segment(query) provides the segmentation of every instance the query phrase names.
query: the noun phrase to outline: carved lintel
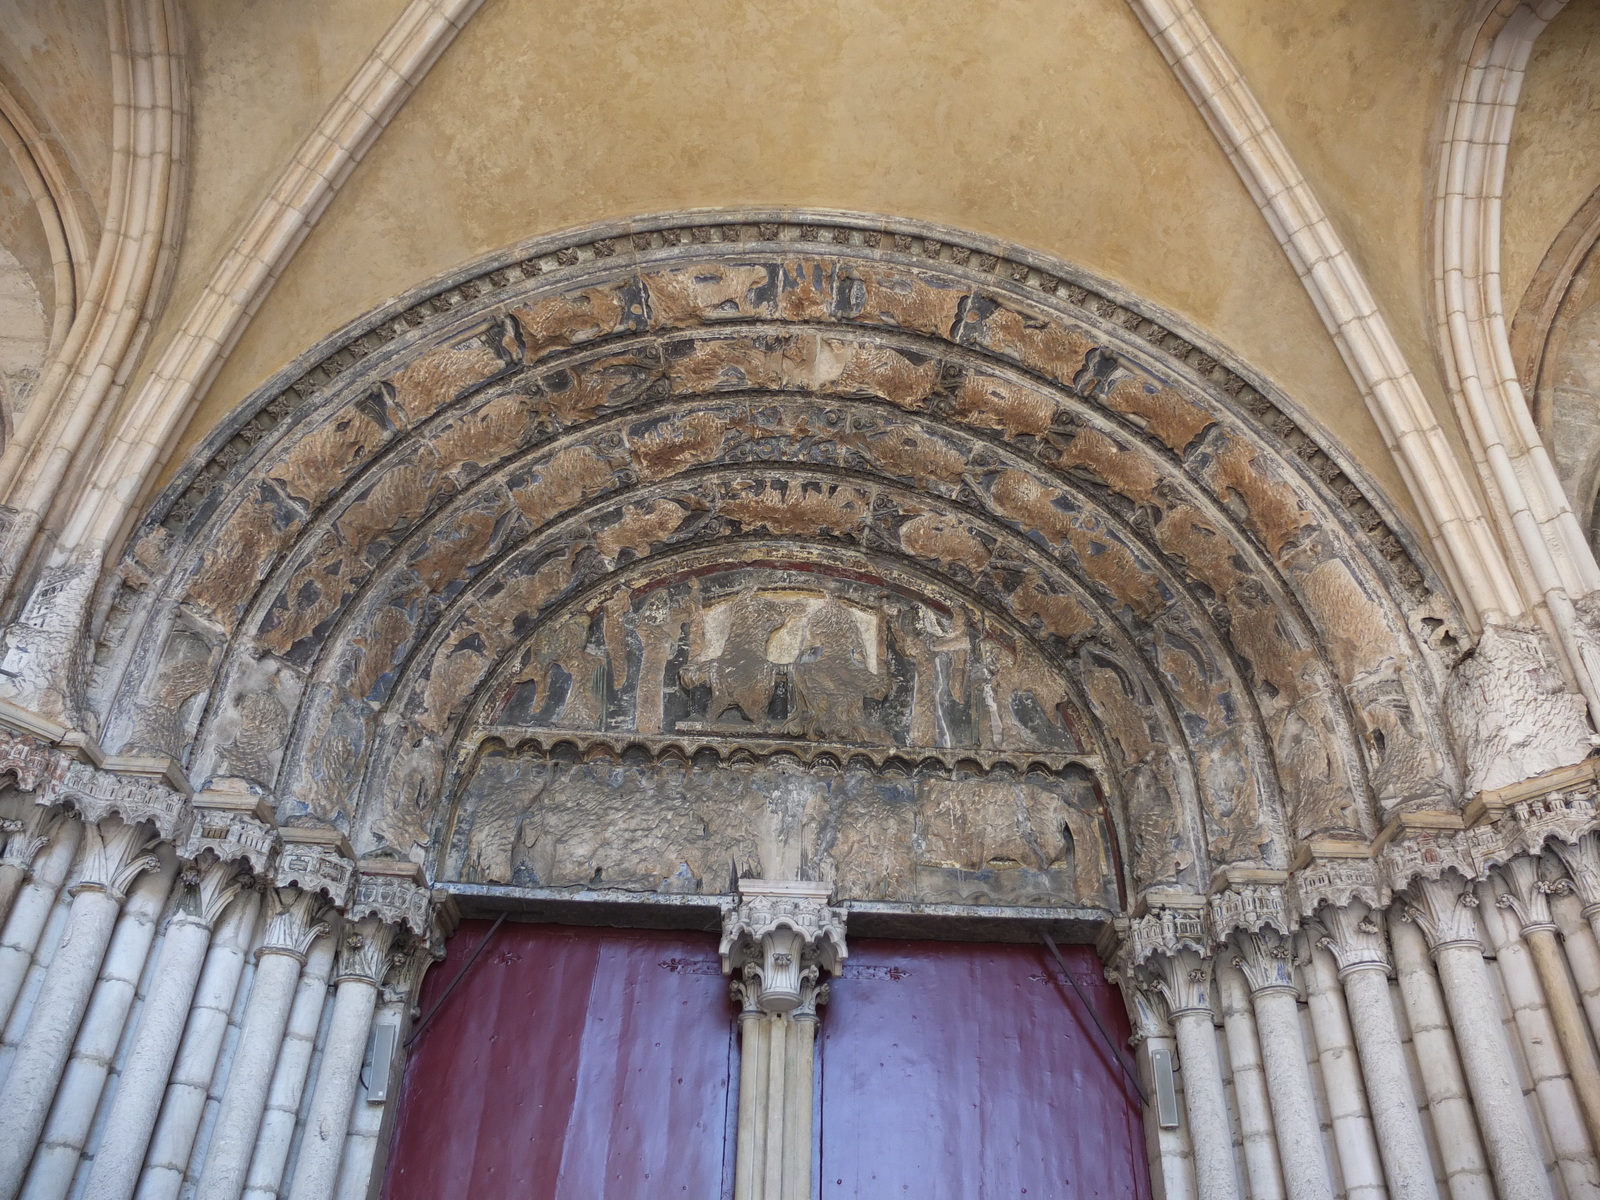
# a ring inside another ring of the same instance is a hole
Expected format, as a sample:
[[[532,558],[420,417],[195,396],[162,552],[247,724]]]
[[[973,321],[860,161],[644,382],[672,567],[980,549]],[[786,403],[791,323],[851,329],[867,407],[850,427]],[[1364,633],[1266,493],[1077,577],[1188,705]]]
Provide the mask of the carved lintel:
[[[274,884],[279,887],[295,886],[307,892],[324,894],[335,908],[343,910],[350,900],[356,880],[356,863],[347,841],[334,830],[286,828],[279,831],[282,844],[274,872]]]
[[[248,879],[246,863],[236,858],[209,857],[203,861],[197,861],[179,876],[181,890],[173,919],[202,925],[208,929],[212,928],[230,903],[244,888]]]
[[[748,1009],[752,1003],[763,1012],[815,1016],[815,1005],[827,999],[821,972],[837,973],[848,952],[845,941],[846,911],[829,905],[832,885],[782,881],[740,880],[740,903],[725,915],[720,951],[724,973],[735,974],[734,995]]]
[[[119,903],[124,900],[128,889],[141,873],[159,867],[160,859],[151,850],[159,840],[146,824],[123,821],[116,817],[108,817],[103,820],[85,823],[86,843],[79,878],[68,891],[74,896],[90,891],[102,891]]]
[[[1482,945],[1475,911],[1479,901],[1466,877],[1456,873],[1442,874],[1435,878],[1418,877],[1414,879],[1404,898],[1404,918],[1414,921],[1422,931],[1432,952],[1456,946],[1469,946],[1481,950]]]
[[[97,768],[85,762],[70,762],[50,776],[38,794],[38,804],[60,804],[72,807],[88,825],[114,815],[131,824],[148,823],[166,842],[181,843],[187,835],[192,816],[187,797],[159,780],[143,776],[129,776]]]
[[[1286,903],[1284,888],[1273,884],[1246,884],[1230,887],[1209,897],[1208,912],[1212,945],[1225,945],[1235,931],[1257,933],[1270,928],[1286,935],[1292,933],[1296,924]]]
[[[1550,908],[1549,896],[1558,890],[1559,885],[1540,878],[1540,859],[1527,855],[1520,855],[1501,865],[1495,877],[1502,890],[1498,890],[1496,902],[1499,907],[1512,911],[1518,919],[1521,931],[1524,935],[1540,930],[1557,931]]]
[[[328,912],[328,906],[322,895],[293,886],[271,888],[268,892],[269,912],[266,932],[257,956],[271,953],[291,955],[303,963],[314,939],[329,933],[329,926],[324,918]]]
[[[1385,932],[1372,906],[1359,899],[1354,899],[1343,905],[1325,904],[1315,915],[1324,932],[1317,940],[1317,944],[1331,953],[1336,960],[1341,979],[1359,970],[1380,970],[1387,975],[1392,968]]]
[[[1231,961],[1242,971],[1253,995],[1274,991],[1297,992],[1293,970],[1293,949],[1290,935],[1269,926],[1253,932],[1235,931],[1234,940],[1237,951]]]
[[[419,938],[428,935],[432,920],[431,890],[424,884],[420,867],[413,863],[382,860],[360,860],[354,896],[347,911],[348,920],[359,921],[371,916],[394,926],[402,926]]]
[[[367,983],[375,988],[381,985],[392,967],[404,961],[406,955],[394,953],[400,931],[396,925],[376,917],[369,917],[347,925],[343,942],[341,946],[335,983],[350,979]]]

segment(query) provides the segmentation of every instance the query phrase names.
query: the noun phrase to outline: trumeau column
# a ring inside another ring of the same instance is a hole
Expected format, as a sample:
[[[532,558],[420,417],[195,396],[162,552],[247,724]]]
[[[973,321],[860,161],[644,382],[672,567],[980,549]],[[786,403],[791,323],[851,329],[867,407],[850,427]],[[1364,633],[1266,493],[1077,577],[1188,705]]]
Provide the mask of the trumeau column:
[[[128,1200],[134,1194],[211,944],[213,928],[252,877],[264,876],[276,844],[276,833],[265,820],[264,804],[252,796],[233,803],[203,794],[195,799],[197,819],[182,855],[191,864],[180,879],[182,890],[168,923],[156,969],[95,1156],[82,1200]]]
[[[0,1200],[10,1200],[18,1194],[82,1022],[129,886],[139,875],[158,866],[161,860],[152,851],[160,840],[174,841],[187,830],[189,815],[186,798],[166,786],[140,779],[126,779],[74,762],[52,779],[39,798],[41,803],[70,802],[83,819],[86,842],[64,934],[52,960],[0,1095],[0,1113],[6,1113],[6,1136],[0,1139]]]
[[[1151,899],[1157,910],[1130,923],[1127,954],[1129,963],[1165,1002],[1178,1051],[1199,1200],[1236,1200],[1241,1191],[1233,1150],[1233,1140],[1211,1003],[1212,962],[1202,916],[1204,900],[1200,897],[1174,894]]]
[[[274,873],[267,932],[257,955],[257,968],[207,1156],[195,1190],[196,1200],[239,1200],[244,1188],[300,974],[312,941],[330,931],[324,919],[330,899],[337,908],[348,902],[355,869],[342,838],[312,830],[280,830],[285,843]]]
[[[837,974],[846,955],[844,910],[830,906],[831,884],[741,879],[739,904],[726,914],[720,950],[724,972],[733,975],[733,996],[740,1005],[741,1068],[734,1200],[807,1200],[811,1197],[813,1056],[818,1006],[826,1000],[827,985],[822,973]]]
[[[1477,899],[1463,876],[1452,867],[1440,867],[1438,876],[1411,879],[1405,903],[1410,917],[1424,933],[1438,969],[1440,980],[1496,1184],[1501,1195],[1526,1200],[1547,1200],[1554,1196],[1523,1096],[1484,960],[1476,914]]]
[[[430,895],[419,867],[409,862],[363,860],[339,961],[333,1011],[288,1200],[329,1200],[334,1194],[380,987],[393,964],[398,938],[426,938],[430,921]],[[809,1088],[806,1095],[807,1114],[810,1110]],[[805,1163],[811,1162],[808,1143]],[[809,1200],[809,1178],[804,1196]]]
[[[1231,962],[1243,972],[1251,992],[1286,1192],[1290,1200],[1333,1200],[1333,1186],[1323,1142],[1298,1008],[1298,993],[1293,974],[1292,932],[1280,886],[1247,884],[1225,890],[1211,897],[1210,912],[1214,939],[1230,939],[1236,950]]]
[[[1522,853],[1501,866],[1497,876],[1504,889],[1498,894],[1497,905],[1512,912],[1535,968],[1592,1146],[1600,1146],[1600,1062],[1596,1059],[1575,986],[1564,959],[1556,924],[1550,910],[1550,894],[1562,884],[1541,880],[1539,859]]]

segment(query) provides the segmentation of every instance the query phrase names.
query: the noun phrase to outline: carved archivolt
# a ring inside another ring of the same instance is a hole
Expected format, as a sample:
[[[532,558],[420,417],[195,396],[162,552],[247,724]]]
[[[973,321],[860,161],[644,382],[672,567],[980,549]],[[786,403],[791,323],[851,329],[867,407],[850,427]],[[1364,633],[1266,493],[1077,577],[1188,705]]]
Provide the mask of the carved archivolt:
[[[836,825],[901,801],[849,781],[901,769],[917,780],[885,879],[929,870],[1032,870],[1042,889],[1113,904],[1117,888],[1203,883],[1220,864],[1284,865],[1310,836],[1368,837],[1391,810],[1447,800],[1458,789],[1437,701],[1453,620],[1361,486],[1276,402],[1184,336],[1059,265],[926,227],[764,212],[645,222],[522,247],[360,321],[256,395],[151,511],[129,556],[96,676],[111,713],[109,739],[183,755],[193,777],[237,776],[275,792],[280,819],[338,827],[365,853],[426,854],[437,868],[570,881],[573,789],[607,788],[643,822],[666,801],[603,774],[756,770],[830,780],[811,802]],[[1015,815],[936,832],[978,780],[1008,788]],[[768,858],[789,854],[831,871],[823,834],[783,843],[770,810],[749,833]],[[473,843],[476,814],[497,804],[515,820]],[[676,842],[647,854],[670,888]],[[945,844],[993,841],[983,862]],[[709,857],[686,874],[727,871]]]

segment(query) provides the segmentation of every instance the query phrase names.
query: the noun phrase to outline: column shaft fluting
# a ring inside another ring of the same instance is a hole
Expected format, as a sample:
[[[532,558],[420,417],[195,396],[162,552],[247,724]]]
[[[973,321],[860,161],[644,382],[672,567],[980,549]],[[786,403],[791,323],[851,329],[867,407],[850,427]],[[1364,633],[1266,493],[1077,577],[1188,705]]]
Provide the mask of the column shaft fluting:
[[[236,999],[260,913],[260,893],[246,893],[222,921],[213,938],[196,987],[175,1062],[145,1158],[146,1167],[137,1184],[136,1200],[175,1200],[183,1184],[204,1113],[208,1093],[228,1028],[229,1014]]]
[[[196,920],[176,918],[169,924],[137,1033],[125,1063],[103,1136],[97,1151],[83,1200],[128,1200],[133,1195],[183,1033],[210,941],[210,927]]]
[[[1553,1194],[1526,1108],[1479,945],[1455,942],[1438,947],[1434,954],[1445,996],[1495,1181],[1502,1196],[1526,1200],[1551,1200]]]
[[[347,976],[338,983],[324,1051],[301,1143],[294,1178],[289,1193],[290,1200],[331,1200],[336,1184],[350,1118],[378,997],[377,985],[368,979]]]
[[[1212,1015],[1209,1009],[1176,1011],[1171,1018],[1183,1076],[1184,1092],[1199,1200],[1237,1200],[1239,1190],[1227,1104]]]
[[[1282,1200],[1284,1190],[1253,1011],[1247,986],[1237,968],[1229,966],[1217,969],[1217,982],[1242,1137],[1246,1172],[1251,1200]]]
[[[1439,1194],[1386,979],[1382,967],[1363,967],[1343,972],[1344,991],[1391,1200],[1435,1200]]]

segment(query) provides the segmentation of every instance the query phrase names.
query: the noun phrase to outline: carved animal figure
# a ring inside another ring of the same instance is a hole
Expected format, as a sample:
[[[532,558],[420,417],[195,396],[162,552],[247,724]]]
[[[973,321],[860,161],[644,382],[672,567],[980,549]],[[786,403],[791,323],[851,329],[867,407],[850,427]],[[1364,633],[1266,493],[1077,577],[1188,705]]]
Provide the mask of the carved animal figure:
[[[707,611],[696,614],[689,661],[679,672],[680,683],[687,689],[708,685],[712,693],[705,720],[714,723],[724,720],[728,711],[737,709],[744,719],[755,724],[765,723],[773,689],[773,669],[765,651],[769,638],[785,623],[790,614],[789,606],[758,594],[753,586],[745,588],[730,604],[726,636],[719,652],[711,656],[706,629]]]

